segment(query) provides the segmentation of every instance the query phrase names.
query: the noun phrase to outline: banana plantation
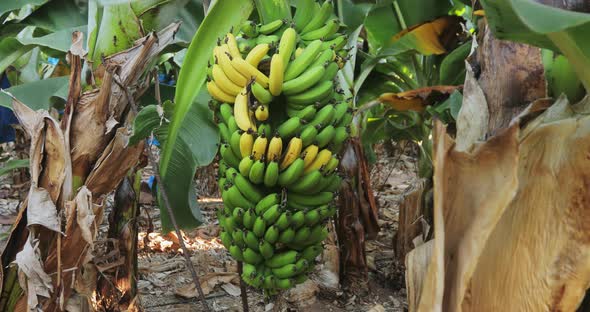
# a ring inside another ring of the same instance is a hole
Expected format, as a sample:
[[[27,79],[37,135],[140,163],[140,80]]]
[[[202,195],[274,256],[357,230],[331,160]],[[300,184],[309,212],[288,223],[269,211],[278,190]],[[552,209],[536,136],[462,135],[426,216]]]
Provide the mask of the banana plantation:
[[[472,312],[489,311],[590,311],[590,142],[590,1],[564,0],[2,0],[0,12],[0,311],[369,311]]]

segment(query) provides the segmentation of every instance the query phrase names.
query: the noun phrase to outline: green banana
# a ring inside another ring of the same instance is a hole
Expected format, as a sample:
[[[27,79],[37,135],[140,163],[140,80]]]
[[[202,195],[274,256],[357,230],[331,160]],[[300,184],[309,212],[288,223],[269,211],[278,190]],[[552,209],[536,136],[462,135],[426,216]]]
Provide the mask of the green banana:
[[[225,207],[226,206],[232,212],[235,207],[232,203],[229,197],[230,195],[230,193],[228,191],[231,186],[230,184],[225,184],[227,185],[224,185],[222,190],[221,192],[221,196]]]
[[[304,226],[302,227],[296,231],[295,236],[291,244],[299,244],[304,243],[309,237],[310,239],[311,231],[309,227]]]
[[[310,31],[301,35],[301,39],[307,41],[320,39],[324,39],[328,38],[336,33],[340,27],[340,21],[337,19],[330,20],[322,27],[312,31]]]
[[[244,261],[243,254],[242,250],[236,245],[232,245],[229,247],[229,251],[232,257],[238,261]]]
[[[220,154],[225,162],[232,167],[237,168],[239,165],[240,160],[238,159],[236,155],[234,155],[229,144],[225,143],[227,144],[222,144],[220,147]]]
[[[253,278],[251,278],[247,276],[242,275],[242,279],[248,284],[254,287],[259,288],[263,283],[264,279],[263,277],[258,275]]]
[[[270,125],[268,124],[260,124],[260,126],[258,128],[258,132],[261,133],[271,134],[272,133],[272,129]]]
[[[249,38],[256,37],[258,34],[258,29],[256,23],[253,21],[250,20],[243,22],[240,27],[240,29],[246,36],[251,37]]]
[[[331,94],[334,90],[334,83],[330,80],[322,81],[313,87],[301,93],[293,95],[287,96],[287,100],[289,103],[300,104],[312,104],[325,98]]]
[[[287,228],[287,229],[280,233],[278,240],[280,242],[284,244],[288,244],[288,243],[292,242],[295,236],[295,230],[291,228]]]
[[[288,264],[281,267],[272,269],[272,272],[275,277],[281,279],[289,278],[297,274],[298,272],[296,265],[292,263],[293,264]]]
[[[323,51],[314,61],[311,65],[310,68],[312,68],[316,66],[321,66],[325,68],[328,62],[329,63],[333,63],[333,60],[335,56],[335,53],[333,49],[328,48],[328,49],[323,50]]]
[[[237,175],[237,170],[236,172],[235,168],[229,167],[225,172],[225,176],[227,183],[232,184],[234,184],[234,180],[236,175]]]
[[[278,204],[280,200],[280,195],[276,193],[271,193],[262,199],[256,204],[255,211],[256,215],[260,216],[261,215],[269,208],[276,204]]]
[[[317,208],[317,209],[320,215],[320,218],[323,220],[327,219],[335,215],[336,211],[336,206],[334,205],[324,205]]]
[[[252,93],[257,100],[261,103],[264,104],[268,104],[272,101],[273,97],[271,93],[266,89],[262,87],[259,83],[256,82],[251,85],[251,89]],[[258,132],[262,133],[261,131]]]
[[[323,76],[321,78],[322,81],[331,81],[336,77],[337,73],[340,69],[337,63],[332,62],[326,66]]]
[[[334,106],[334,114],[332,122],[336,123],[336,124],[340,122],[348,110],[349,108],[349,104],[347,101],[343,101]]]
[[[297,8],[293,20],[295,27],[296,31],[301,31],[306,25],[312,19],[315,7],[315,0],[300,0],[297,5]]]
[[[274,224],[274,223],[279,217],[281,213],[280,206],[277,204],[278,205],[274,205],[267,210],[261,215],[265,222],[266,220],[266,224]]]
[[[293,79],[299,76],[310,66],[321,51],[322,41],[320,40],[315,40],[310,43],[304,50],[301,55],[291,62],[288,66],[284,76],[284,81],[288,81]]]
[[[237,225],[242,225],[243,217],[244,213],[244,209],[240,208],[241,207],[237,207],[233,210],[232,215],[232,216]]]
[[[264,241],[260,241],[259,246],[260,253],[264,259],[270,259],[274,254],[274,249],[270,242]]]
[[[232,245],[232,241],[233,241],[232,235],[227,232],[223,231],[221,231],[219,237],[222,243],[226,248],[227,249]]]
[[[284,66],[287,67],[287,63],[288,64],[295,49],[295,46],[297,42],[297,31],[293,28],[287,28],[283,33],[280,40],[278,48],[278,52],[281,56],[283,61]]]
[[[287,140],[289,138],[294,136],[300,128],[302,124],[302,122],[300,118],[296,116],[290,118],[281,124],[277,129],[278,134],[282,137],[283,141]]]
[[[263,182],[266,187],[270,188],[275,186],[278,181],[279,173],[279,165],[278,160],[273,160],[267,165]]]
[[[313,120],[312,120],[307,124],[311,126],[324,125],[332,124],[331,123],[332,121],[335,113],[335,109],[333,105],[327,105],[323,107],[316,113],[316,114]]]
[[[298,204],[311,207],[323,205],[331,202],[333,198],[334,194],[330,192],[322,192],[312,195],[305,195],[293,193],[288,193],[288,201],[292,201]]]
[[[257,277],[255,276],[259,274],[258,273],[255,266],[251,264],[247,263],[243,263],[242,271],[242,275],[251,278]]]
[[[236,155],[236,158],[240,159],[240,154],[241,156],[240,149],[240,138],[243,131],[239,128],[238,130],[232,133],[229,141],[230,147],[234,155]]]
[[[221,142],[226,143],[230,142],[231,135],[227,126],[227,125],[221,122],[218,124],[219,133],[220,131]]]
[[[272,244],[273,244],[277,241],[280,234],[280,230],[279,229],[276,225],[271,225],[273,226],[268,227],[264,236],[264,240]]]
[[[241,230],[237,229],[235,229],[232,233],[232,237],[234,242],[238,247],[243,248],[245,247],[244,236],[243,238],[243,233]]]
[[[279,19],[280,20],[275,20],[266,24],[258,26],[258,32],[265,35],[268,35],[276,31],[282,26],[284,25],[284,21]]]
[[[256,44],[267,44],[276,46],[276,45],[279,41],[280,38],[278,36],[274,35],[259,35],[256,39]]]
[[[305,168],[303,158],[299,157],[292,163],[287,167],[287,169],[280,174],[278,180],[278,184],[282,186],[286,186],[290,185],[298,179],[302,175]]]
[[[228,128],[230,132],[231,133],[232,133],[238,130],[239,128],[237,124],[234,116],[232,116],[234,115],[230,116],[227,124]]]
[[[299,76],[291,80],[284,82],[282,91],[286,95],[294,95],[302,92],[308,89],[318,83],[322,78],[326,70],[324,65],[322,64],[317,66],[312,67],[304,72]]]
[[[227,190],[230,203],[235,207],[242,207],[240,208],[247,209],[252,208],[256,205],[255,204],[248,200],[240,191],[235,184]]]
[[[305,222],[306,226],[310,227],[313,226],[319,222],[321,218],[318,208],[307,211],[305,214]]]
[[[345,114],[337,125],[338,126],[348,126],[351,122],[353,118],[353,114],[352,116],[353,110],[351,109],[349,109],[346,114]]]
[[[340,189],[340,187],[342,183],[342,177],[338,175],[334,175],[330,182],[322,191],[327,192],[335,192]]]
[[[326,0],[322,5],[319,10],[315,13],[313,17],[306,25],[301,31],[302,33],[306,33],[320,28],[328,19],[333,11],[333,5],[331,0]]]
[[[333,138],[332,139],[332,143],[334,146],[338,146],[344,143],[349,136],[349,131],[350,133],[349,127],[340,126],[336,128],[335,129],[335,133]]]
[[[222,159],[219,161],[218,170],[220,178],[225,176],[225,173],[228,168],[228,166],[226,162]]]
[[[333,176],[334,175],[325,172],[325,167],[323,171],[322,170],[322,175],[318,183],[314,186],[313,191],[314,192],[309,192],[309,194],[315,194],[320,192],[325,188],[332,182]]]
[[[302,109],[296,109],[292,108],[287,105],[286,111],[288,116],[290,117],[294,117],[295,116],[301,118],[299,119],[307,120],[311,120],[315,114],[317,109],[314,105],[309,105]]]
[[[256,161],[255,161],[250,170],[249,175],[249,179],[252,183],[257,184],[259,184],[263,182],[264,178],[264,174],[266,163],[265,165],[264,157],[262,157],[262,158]]]
[[[256,187],[246,178],[239,173],[234,176],[234,184],[246,198],[252,202],[259,202],[264,196],[262,192]]]
[[[297,272],[297,274],[303,273],[310,265],[309,261],[305,259],[301,258],[303,259],[299,259],[295,264],[295,268]]]
[[[224,103],[220,105],[219,109],[222,119],[226,125],[229,125],[230,121],[230,117],[234,116],[233,115],[233,107],[230,105],[226,103]]]
[[[275,226],[281,231],[285,230],[290,224],[291,222],[291,213],[290,211],[286,211],[282,213],[277,220],[274,225]]]
[[[275,286],[275,277],[272,275],[266,275],[264,279],[263,286],[266,289],[273,289]]]
[[[314,244],[309,246],[308,246],[302,250],[301,255],[302,259],[305,259],[310,262],[314,261],[316,257],[320,255],[323,249],[321,245],[322,244]]]
[[[245,177],[245,176],[249,176],[249,173],[253,164],[254,164],[255,160],[253,155],[250,155],[250,156],[242,158],[242,160],[240,162],[238,167],[239,171],[240,174]]]
[[[287,290],[285,289],[289,289],[293,287],[295,283],[293,279],[289,279],[287,278],[285,279],[275,279],[275,284],[277,288]]]
[[[339,163],[339,162],[338,158],[333,155],[332,157],[325,166],[324,170],[328,175],[328,173],[332,173],[337,167]]]
[[[288,186],[290,191],[298,193],[306,193],[311,191],[318,183],[322,177],[322,173],[319,169],[311,172],[305,175],[304,175],[292,184]]]
[[[303,283],[308,280],[308,275],[304,273],[300,274],[299,274],[293,278],[295,284],[299,284]]]
[[[318,134],[315,139],[319,148],[322,148],[329,144],[332,139],[334,138],[335,133],[335,129],[333,125],[328,125],[328,126],[321,130]]]
[[[265,220],[261,217],[260,216],[256,218],[252,231],[254,232],[254,233],[258,238],[262,238],[264,235],[266,231],[266,224]]]
[[[328,237],[329,233],[326,227],[321,224],[317,224],[311,229],[309,239],[303,243],[306,245],[306,246],[321,242]]]
[[[244,241],[247,246],[252,249],[256,251],[260,250],[259,249],[259,238],[251,231],[247,231],[247,230],[243,232],[244,234]]]
[[[300,256],[297,251],[293,250],[289,250],[279,253],[275,253],[275,255],[271,258],[265,261],[265,265],[271,268],[280,268],[288,264],[293,264],[298,260],[300,259]]]
[[[244,262],[249,263],[255,265],[260,263],[264,260],[262,256],[259,253],[248,247],[244,249],[242,253],[243,255]]]
[[[300,228],[305,222],[305,213],[302,211],[298,211],[294,213],[293,213],[291,217],[291,227],[296,230]]]
[[[309,124],[307,125],[306,125],[302,132],[301,131],[300,137],[302,141],[303,148],[304,148],[312,144],[315,140],[319,130],[320,130],[322,126],[323,125],[319,124],[315,126]]]
[[[322,42],[322,49],[326,49],[331,48],[336,51],[340,50],[346,45],[347,41],[347,36],[342,34],[333,34],[336,36],[331,36],[335,38],[330,40]]]
[[[252,229],[256,216],[254,209],[250,208],[245,211],[243,215],[242,222],[244,228],[248,229]]]

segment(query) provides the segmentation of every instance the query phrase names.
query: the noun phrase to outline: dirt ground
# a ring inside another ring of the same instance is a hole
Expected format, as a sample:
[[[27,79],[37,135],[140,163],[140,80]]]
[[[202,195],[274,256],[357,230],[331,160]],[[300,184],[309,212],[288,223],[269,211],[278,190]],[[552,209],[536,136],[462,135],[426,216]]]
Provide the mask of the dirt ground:
[[[320,264],[307,282],[288,292],[282,294],[272,303],[259,291],[252,288],[247,289],[250,311],[335,311],[369,311],[373,312],[390,311],[407,311],[407,307],[403,267],[394,263],[393,237],[397,228],[399,204],[404,195],[418,180],[416,173],[416,156],[414,152],[395,147],[386,149],[379,145],[377,152],[379,161],[371,167],[372,184],[379,207],[381,230],[377,239],[366,243],[367,257],[370,278],[368,295],[359,295],[366,292],[345,292],[340,289],[327,287],[330,272],[328,263]],[[140,304],[145,311],[157,312],[203,311],[181,253],[176,236],[171,234],[163,236],[160,232],[159,211],[153,204],[149,193],[142,193],[141,215],[139,219],[139,279],[138,284]],[[200,276],[203,289],[210,307],[217,311],[242,311],[239,283],[236,264],[216,237],[219,231],[214,211],[222,202],[215,193],[200,196],[201,207],[207,223],[185,235],[192,261]],[[24,185],[15,185],[10,176],[0,177],[0,251],[16,213]],[[201,185],[210,185],[211,175],[211,171],[199,174]],[[103,224],[101,232],[106,231],[108,224]],[[206,194],[208,190],[201,189],[199,194]],[[150,170],[146,168],[146,181]],[[107,199],[107,207],[112,201]]]

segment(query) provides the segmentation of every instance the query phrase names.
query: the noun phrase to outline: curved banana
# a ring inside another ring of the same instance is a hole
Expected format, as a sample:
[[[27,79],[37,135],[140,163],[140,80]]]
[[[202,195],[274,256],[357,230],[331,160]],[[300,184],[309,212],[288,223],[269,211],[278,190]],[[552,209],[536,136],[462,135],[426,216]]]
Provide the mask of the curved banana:
[[[283,159],[280,165],[280,169],[282,170],[284,169],[293,163],[299,156],[301,152],[302,146],[302,142],[300,138],[298,137],[293,137],[289,142]]]
[[[293,79],[297,77],[306,70],[309,65],[313,62],[320,52],[321,50],[322,40],[315,40],[310,43],[304,50],[301,55],[294,60],[295,61],[290,62],[285,73],[285,81]]]
[[[223,102],[230,103],[234,103],[235,101],[235,97],[226,93],[223,91],[221,89],[214,81],[208,81],[206,85],[207,85],[207,89],[211,96],[217,100]]]
[[[269,44],[263,43],[265,44],[259,44],[254,47],[248,54],[246,57],[246,62],[250,63],[252,66],[257,67],[260,62],[267,54],[269,50]]]
[[[241,134],[241,135],[239,143],[240,154],[242,158],[247,158],[250,154],[251,156],[254,140],[254,135],[253,137],[254,132],[253,129],[249,129],[245,131]]]
[[[301,31],[313,17],[313,11],[315,8],[315,0],[300,0],[297,5],[297,9],[294,16],[293,21],[295,25],[296,30]]]
[[[268,142],[268,140],[265,133],[261,133],[255,140],[253,145],[252,152],[256,160],[260,160],[266,153],[267,146]]]
[[[255,67],[251,65],[251,64],[240,58],[233,58],[231,61],[231,65],[240,73],[244,76],[250,79],[254,78],[256,82],[260,83],[261,87],[268,88],[269,78]]]
[[[293,95],[287,97],[288,103],[301,104],[312,104],[325,98],[331,94],[334,90],[334,84],[331,80],[327,80],[319,83],[312,88],[301,93]]]
[[[319,151],[319,146],[315,145],[312,144],[306,148],[305,149],[302,153],[304,161],[304,165],[306,168],[314,161],[317,156]]]
[[[297,31],[293,28],[287,28],[283,33],[280,40],[278,49],[278,53],[281,57],[284,65],[288,64],[290,60],[297,41]]]
[[[241,87],[246,86],[248,79],[241,74],[232,66],[231,61],[228,55],[231,55],[228,50],[228,46],[224,44],[224,45],[214,47],[214,52],[217,64],[219,64],[226,75],[233,83]]]
[[[304,174],[306,174],[314,170],[318,170],[329,162],[332,156],[332,152],[331,151],[327,149],[322,149],[318,154],[311,164],[308,165],[304,170]]]
[[[224,92],[232,96],[236,95],[243,89],[232,82],[226,75],[218,64],[214,64],[212,67],[212,77],[215,82],[220,89]]]
[[[280,54],[274,54],[271,60],[270,66],[269,83],[269,91],[273,96],[277,96],[281,94],[283,88],[284,68],[284,62]]]
[[[296,78],[285,82],[283,85],[283,93],[286,95],[293,95],[304,91],[311,87],[320,81],[320,79],[324,76],[325,68],[322,64],[318,66],[312,67]]]
[[[266,35],[270,34],[276,31],[282,26],[284,25],[284,21],[279,19],[280,20],[275,20],[266,24],[258,26],[258,31],[263,34]]]
[[[228,46],[228,49],[232,57],[237,58],[242,58],[241,54],[239,50],[237,41],[234,35],[230,32],[231,33],[227,33],[226,37],[225,42]]]
[[[316,30],[317,29],[324,25],[327,20],[330,16],[333,10],[333,5],[331,0],[326,0],[322,5],[319,10],[301,31],[304,34],[310,31]]]
[[[246,89],[245,89],[237,95],[235,99],[234,110],[234,114],[235,120],[239,128],[245,131],[251,130],[256,131],[256,126],[254,122],[252,122],[250,112],[248,105],[249,100],[248,99],[248,93]]]
[[[279,160],[282,154],[282,138],[277,134],[275,134],[271,140],[270,140],[266,157],[267,161]]]
[[[324,39],[328,38],[336,33],[340,27],[340,23],[338,19],[333,19],[328,21],[324,26],[318,29],[309,32],[302,35],[300,39],[307,41],[320,39]]]

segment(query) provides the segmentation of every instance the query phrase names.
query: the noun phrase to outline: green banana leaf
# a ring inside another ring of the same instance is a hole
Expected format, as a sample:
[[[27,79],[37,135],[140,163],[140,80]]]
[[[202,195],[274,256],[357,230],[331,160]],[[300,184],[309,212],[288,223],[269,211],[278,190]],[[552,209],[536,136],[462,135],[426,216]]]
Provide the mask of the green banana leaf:
[[[52,0],[36,10],[29,16],[20,23],[21,24],[31,26],[35,26],[51,32],[56,32],[60,30],[86,25],[88,15],[87,10],[83,7],[78,7],[74,1],[68,0]]]
[[[291,20],[291,8],[288,0],[254,0],[261,22],[264,24],[271,22],[278,19],[282,19]]]
[[[197,167],[209,164],[215,155],[219,138],[215,125],[210,121],[208,108],[205,100],[197,98],[205,81],[207,63],[218,38],[223,36],[232,27],[236,27],[246,20],[254,8],[252,1],[236,0],[216,1],[210,9],[207,16],[197,31],[188,49],[180,71],[176,89],[174,111],[170,121],[167,139],[163,146],[160,161],[160,174],[171,204],[180,227],[185,228],[192,228],[202,223],[193,186],[193,178]],[[163,231],[171,230],[171,224],[166,212],[161,212]],[[160,208],[164,207],[159,195]]]
[[[9,160],[4,163],[2,168],[0,168],[0,176],[2,176],[6,174],[11,172],[13,170],[21,168],[28,168],[29,166],[29,159],[11,159],[13,160]]]
[[[440,66],[440,85],[455,85],[462,84],[465,78],[465,60],[469,54],[471,49],[472,42],[468,41],[455,49],[444,58]]]
[[[71,28],[62,29],[44,36],[34,37],[33,34],[35,26],[29,26],[24,29],[17,37],[17,39],[21,44],[26,45],[42,46],[50,48],[59,51],[63,52],[67,52],[70,48],[72,43],[72,32],[79,31],[84,33],[85,37],[87,28],[85,25]]]
[[[16,98],[29,107],[34,110],[43,109],[47,110],[51,105],[51,98],[56,97],[65,100],[67,97],[69,77],[63,76],[64,77],[59,77],[40,80],[16,86],[6,89],[6,91],[12,94]],[[0,106],[3,106],[12,109],[12,101],[10,97],[4,93],[0,93]]]
[[[367,39],[370,53],[375,54],[380,48],[389,44],[389,42],[393,36],[402,30],[402,28],[396,17],[391,3],[386,3],[385,5],[381,4],[375,4],[368,13],[364,20],[364,24],[367,35]]]
[[[496,37],[500,39],[517,41],[560,52],[567,57],[587,91],[590,90],[590,44],[587,37],[590,32],[590,14],[569,11],[548,6],[529,0],[481,0],[490,27]]]
[[[0,39],[0,73],[3,72],[9,66],[23,55],[29,51],[34,47],[30,46],[26,46],[22,44],[13,36],[7,35]]]
[[[557,99],[562,93],[566,95],[570,103],[575,103],[581,100],[585,94],[584,88],[581,82],[576,75],[572,64],[563,55],[557,54],[550,50],[542,49],[542,58],[545,70],[545,77],[547,81],[549,89],[549,95]]]
[[[20,10],[28,11],[29,15],[33,10],[34,8],[44,4],[50,0],[6,0],[0,2],[0,17],[9,12]],[[19,16],[21,19],[27,16]],[[23,14],[24,13],[19,13],[19,15]]]

